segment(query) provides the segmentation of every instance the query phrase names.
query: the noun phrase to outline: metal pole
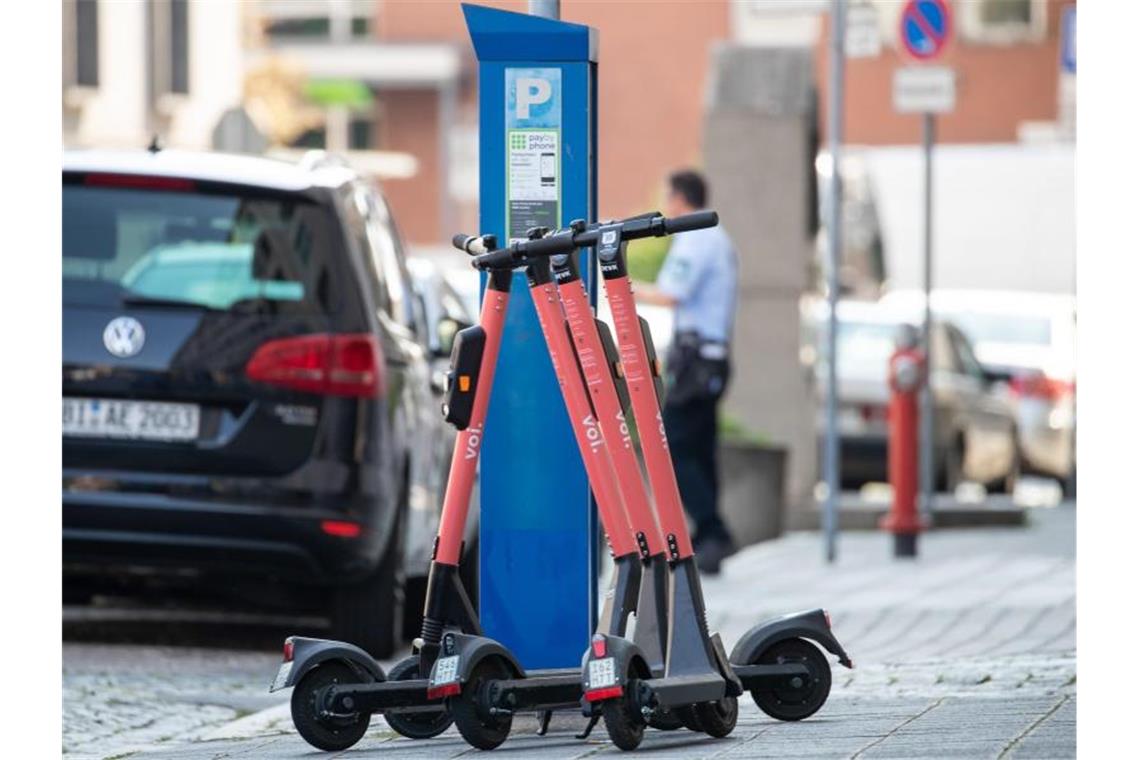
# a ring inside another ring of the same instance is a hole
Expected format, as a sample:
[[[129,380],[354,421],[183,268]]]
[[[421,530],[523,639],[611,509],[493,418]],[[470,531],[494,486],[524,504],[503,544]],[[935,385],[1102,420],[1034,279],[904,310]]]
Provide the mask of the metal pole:
[[[828,191],[828,331],[827,372],[824,469],[827,491],[823,514],[823,525],[825,537],[825,557],[828,562],[834,562],[837,556],[838,502],[839,498],[839,445],[837,424],[837,305],[839,294],[839,271],[841,259],[842,229],[842,188],[840,172],[840,151],[842,142],[844,70],[844,24],[845,0],[831,0],[828,126],[829,149],[831,164]]]
[[[924,304],[922,339],[927,371],[921,398],[920,441],[921,508],[926,516],[931,515],[933,510],[934,475],[934,456],[933,441],[934,435],[931,346],[931,318],[930,297],[932,281],[932,154],[936,117],[930,112],[923,114],[924,198],[923,282]]]
[[[528,14],[553,19],[560,19],[560,0],[529,0],[528,5]]]

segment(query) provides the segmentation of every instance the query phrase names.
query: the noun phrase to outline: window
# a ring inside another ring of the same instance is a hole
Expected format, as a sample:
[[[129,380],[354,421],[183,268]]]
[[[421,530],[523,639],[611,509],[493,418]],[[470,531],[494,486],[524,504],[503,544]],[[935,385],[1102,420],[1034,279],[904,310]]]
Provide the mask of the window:
[[[390,305],[389,313],[395,321],[411,330],[416,331],[415,311],[411,294],[410,278],[406,270],[398,236],[392,225],[387,208],[370,193],[361,190],[357,196],[368,208],[368,234],[371,245],[371,253],[376,269],[381,272]]]
[[[947,331],[953,345],[961,371],[965,374],[981,380],[985,380],[985,374],[981,365],[978,361],[969,343],[963,334],[953,327],[947,327]]]
[[[149,87],[152,104],[167,94],[188,94],[190,86],[189,73],[189,0],[152,0],[147,5],[148,49],[151,65],[149,69]]]
[[[331,19],[326,16],[273,19],[267,21],[265,31],[270,39],[276,41],[301,41],[330,39],[333,33]],[[370,38],[372,25],[370,18],[357,16],[350,19],[349,28],[351,38]]]
[[[368,222],[366,218],[367,205],[361,202],[360,195],[350,189],[342,197],[342,204],[347,231],[368,273],[367,282],[368,291],[372,296],[375,307],[380,311],[391,316],[392,306],[388,291],[385,285],[384,271],[376,265],[369,236]]]
[[[954,5],[963,38],[971,42],[985,44],[1008,44],[1043,40],[1046,32],[1047,10],[1045,0],[969,0]]]
[[[64,85],[95,87],[99,85],[98,2],[94,0],[70,0],[63,5],[63,67]]]
[[[372,37],[374,29],[373,17],[375,13],[375,0],[349,0],[345,2],[334,2],[330,0],[261,0],[260,7],[264,21],[265,34],[271,42],[316,42],[332,40],[365,39]]]
[[[220,192],[174,191],[79,184],[65,180],[63,191],[63,297],[64,303],[119,307],[130,299],[154,299],[184,303],[211,309],[266,313],[334,311],[336,294],[331,286],[333,258],[341,249],[332,236],[337,228],[327,209],[304,199],[229,191]]]

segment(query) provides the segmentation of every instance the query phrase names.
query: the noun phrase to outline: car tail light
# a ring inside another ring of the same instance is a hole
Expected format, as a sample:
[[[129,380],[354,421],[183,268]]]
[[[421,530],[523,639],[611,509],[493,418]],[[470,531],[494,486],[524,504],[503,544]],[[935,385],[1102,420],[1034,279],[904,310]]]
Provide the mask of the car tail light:
[[[294,640],[292,637],[288,637],[284,642],[283,651],[283,656],[284,662],[289,662],[293,661],[294,655]]]
[[[257,349],[246,365],[246,375],[251,380],[317,394],[352,397],[371,397],[379,395],[382,389],[383,370],[382,351],[375,336],[368,334],[312,334],[268,341]]]
[[[320,525],[322,531],[327,534],[332,536],[344,538],[356,538],[360,536],[362,531],[361,525],[357,523],[348,521],[328,520],[323,520]]]
[[[1056,401],[1074,393],[1075,386],[1072,382],[1049,377],[1037,373],[1015,377],[1011,380],[1010,387],[1013,393],[1018,396]]]

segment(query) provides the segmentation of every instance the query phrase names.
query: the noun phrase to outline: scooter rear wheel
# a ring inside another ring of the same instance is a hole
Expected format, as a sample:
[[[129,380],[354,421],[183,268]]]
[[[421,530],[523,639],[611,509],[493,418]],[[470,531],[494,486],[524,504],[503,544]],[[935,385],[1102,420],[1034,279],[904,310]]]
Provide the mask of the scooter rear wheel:
[[[362,738],[370,723],[370,715],[358,713],[348,716],[327,717],[322,715],[324,707],[318,703],[318,697],[326,687],[335,684],[346,684],[361,683],[362,679],[344,662],[329,661],[318,665],[303,676],[294,689],[291,699],[291,713],[294,725],[303,739],[316,748],[327,751],[342,751],[354,745]]]
[[[477,663],[460,694],[448,700],[448,707],[452,718],[461,735],[471,746],[483,750],[495,749],[509,737],[513,715],[490,715],[482,705],[490,680],[509,678],[511,674],[508,666],[500,657],[490,656]]]
[[[627,677],[627,686],[622,695],[602,702],[602,717],[609,737],[615,746],[624,751],[634,750],[640,745],[644,737],[645,725],[642,715],[634,701],[636,679],[638,674],[632,662]]]
[[[704,733],[703,727],[696,713],[695,708],[691,705],[687,705],[673,708],[673,712],[677,717],[678,721],[686,728],[697,733]]]
[[[807,679],[789,679],[789,683],[778,687],[752,690],[751,694],[757,706],[771,717],[785,721],[796,721],[809,717],[821,708],[829,696],[832,679],[830,664],[827,659],[815,645],[803,639],[795,638],[778,641],[762,652],[757,660],[757,664],[803,663],[810,673]]]
[[[649,726],[655,729],[665,731],[670,731],[677,730],[685,726],[685,725],[675,711],[664,708],[658,708],[652,715],[649,720]]]
[[[450,713],[442,706],[438,711],[410,713],[389,712],[384,714],[385,720],[391,728],[404,737],[415,739],[428,739],[439,735],[448,729],[453,723]],[[419,655],[412,655],[398,662],[389,672],[388,681],[400,681],[413,680],[419,677]]]
[[[735,696],[727,696],[714,702],[699,703],[693,707],[698,722],[705,733],[714,738],[722,738],[728,736],[736,727],[738,715],[738,703]]]

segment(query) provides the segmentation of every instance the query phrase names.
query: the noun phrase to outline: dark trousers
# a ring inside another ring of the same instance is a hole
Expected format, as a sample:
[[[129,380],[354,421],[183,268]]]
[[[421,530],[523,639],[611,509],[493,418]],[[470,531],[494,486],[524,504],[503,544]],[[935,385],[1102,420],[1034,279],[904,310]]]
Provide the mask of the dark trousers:
[[[717,466],[717,399],[713,397],[699,397],[676,404],[666,403],[663,412],[663,418],[682,501],[686,510],[696,524],[695,543],[712,538],[728,540],[730,536],[718,513],[719,476]]]

